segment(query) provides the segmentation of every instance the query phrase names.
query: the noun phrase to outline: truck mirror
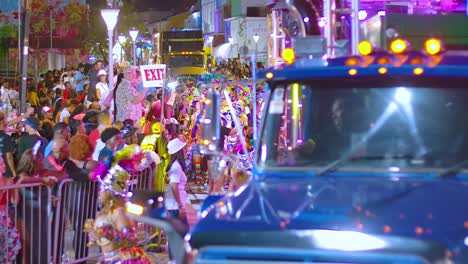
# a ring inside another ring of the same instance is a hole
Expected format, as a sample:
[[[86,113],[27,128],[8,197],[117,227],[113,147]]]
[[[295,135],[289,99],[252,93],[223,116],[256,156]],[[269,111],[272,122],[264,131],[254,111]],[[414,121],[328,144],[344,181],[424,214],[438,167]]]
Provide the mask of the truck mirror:
[[[212,87],[210,87],[206,93],[205,106],[204,111],[200,120],[200,141],[201,150],[202,154],[215,154],[221,152],[222,150],[219,143],[220,139],[220,109],[221,95],[217,90]]]

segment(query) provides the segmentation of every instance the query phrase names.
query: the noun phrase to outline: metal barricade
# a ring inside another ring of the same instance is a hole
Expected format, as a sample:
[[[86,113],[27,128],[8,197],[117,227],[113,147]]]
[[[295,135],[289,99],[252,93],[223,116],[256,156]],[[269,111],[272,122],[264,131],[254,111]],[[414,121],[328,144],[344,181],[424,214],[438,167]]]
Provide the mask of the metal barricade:
[[[97,246],[88,247],[88,236],[84,229],[84,225],[87,219],[95,219],[98,211],[99,191],[99,183],[95,182],[79,182],[67,179],[59,183],[57,190],[56,201],[56,207],[54,219],[54,230],[53,239],[54,243],[52,255],[53,263],[83,263],[89,260],[97,259],[102,256]],[[155,169],[155,166],[151,166],[131,174],[129,190],[132,191],[140,189],[152,189]],[[148,227],[140,223],[137,223],[139,234],[139,242],[145,246],[150,238],[149,234],[154,233],[153,227]]]
[[[137,172],[136,174],[132,175],[131,185],[129,187],[130,192],[137,190],[152,190],[154,185],[153,186],[154,175],[156,168],[154,163],[148,167]],[[140,244],[146,247],[150,241],[154,236],[158,236],[158,242],[159,240],[159,231],[154,228],[153,226],[149,226],[138,221],[137,225],[137,229],[139,241]]]
[[[0,227],[0,240],[7,243],[0,243],[0,262],[5,263],[39,264],[50,263],[50,259],[52,246],[52,189],[41,184],[18,184],[14,185],[0,186]],[[16,242],[18,237],[20,245]]]
[[[88,259],[94,259],[100,256],[99,252],[93,252],[96,254],[90,254],[89,249],[87,245],[88,241],[87,235],[83,229],[86,219],[95,218],[98,207],[99,186],[97,182],[88,181],[84,182],[75,181],[67,179],[60,182],[58,186],[56,198],[56,208],[54,218],[54,235],[53,237],[54,245],[52,254],[53,258],[53,263],[73,263],[75,260],[84,261]]]

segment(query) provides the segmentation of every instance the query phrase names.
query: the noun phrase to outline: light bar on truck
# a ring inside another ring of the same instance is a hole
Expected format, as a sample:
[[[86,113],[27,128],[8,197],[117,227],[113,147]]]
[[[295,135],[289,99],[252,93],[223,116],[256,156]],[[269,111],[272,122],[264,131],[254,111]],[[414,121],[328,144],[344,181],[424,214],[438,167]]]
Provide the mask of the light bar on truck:
[[[397,38],[390,43],[390,51],[395,54],[401,54],[407,51],[408,47],[408,42],[400,38]]]
[[[294,63],[295,59],[295,53],[293,49],[291,48],[287,48],[283,50],[282,55],[283,60],[289,65],[293,63]]]
[[[373,52],[373,48],[372,44],[368,41],[361,41],[358,45],[358,50],[361,55],[365,56],[369,55]]]
[[[442,44],[440,40],[435,38],[431,38],[427,40],[426,40],[424,44],[424,48],[426,52],[430,55],[435,55],[439,54],[442,50]]]

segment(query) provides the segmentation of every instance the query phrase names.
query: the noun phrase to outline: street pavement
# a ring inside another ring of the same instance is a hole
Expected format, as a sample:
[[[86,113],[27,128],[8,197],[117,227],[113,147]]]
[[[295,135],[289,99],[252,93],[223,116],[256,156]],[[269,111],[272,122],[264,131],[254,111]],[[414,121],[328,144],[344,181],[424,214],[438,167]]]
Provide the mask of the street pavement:
[[[194,226],[198,219],[198,213],[204,200],[208,196],[208,192],[205,190],[198,190],[196,187],[189,184],[188,189],[188,196],[186,208],[187,212],[187,218],[190,228]],[[165,263],[163,264],[169,263],[169,258],[167,252],[159,253],[156,254],[159,259],[160,263]]]

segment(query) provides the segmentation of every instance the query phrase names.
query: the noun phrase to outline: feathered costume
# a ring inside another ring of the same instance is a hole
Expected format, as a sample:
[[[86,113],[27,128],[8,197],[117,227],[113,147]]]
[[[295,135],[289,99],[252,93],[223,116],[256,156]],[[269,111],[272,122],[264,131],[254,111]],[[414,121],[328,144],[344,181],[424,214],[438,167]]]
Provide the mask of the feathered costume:
[[[103,248],[104,256],[104,260],[100,263],[111,264],[117,263],[126,264],[149,264],[155,262],[138,245],[138,236],[136,226],[131,220],[121,218],[126,218],[124,205],[128,196],[131,179],[130,175],[134,173],[141,167],[141,162],[145,158],[138,145],[130,145],[115,153],[114,162],[110,168],[104,165],[100,165],[93,173],[93,179],[97,181],[101,184],[101,194],[108,191],[110,196],[114,195],[114,199],[103,200],[103,210],[98,213],[96,220],[89,219],[85,224],[84,230],[91,232],[95,231],[97,236],[96,243]],[[128,223],[125,227],[118,228],[116,222]]]

